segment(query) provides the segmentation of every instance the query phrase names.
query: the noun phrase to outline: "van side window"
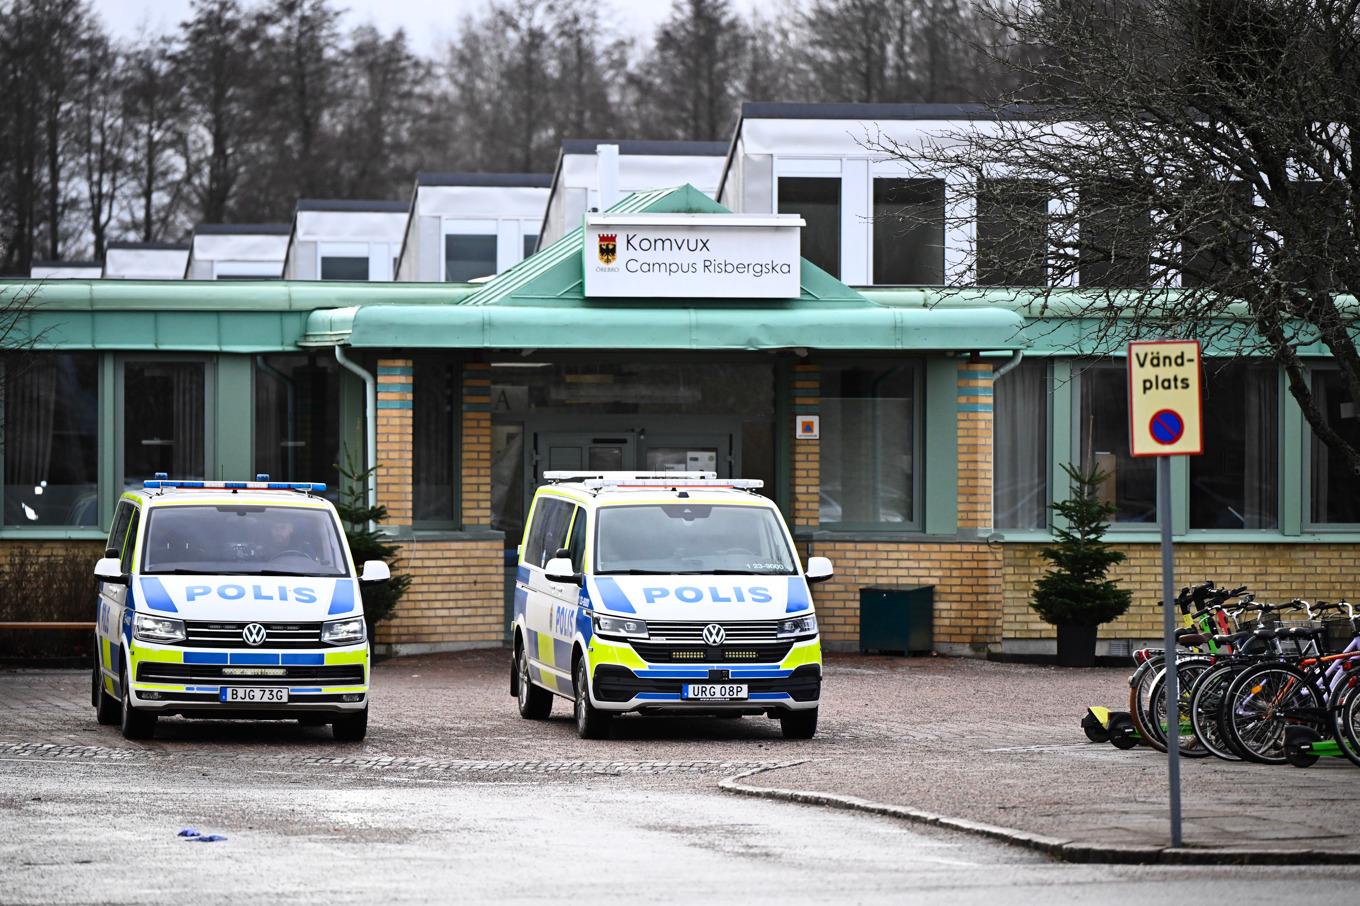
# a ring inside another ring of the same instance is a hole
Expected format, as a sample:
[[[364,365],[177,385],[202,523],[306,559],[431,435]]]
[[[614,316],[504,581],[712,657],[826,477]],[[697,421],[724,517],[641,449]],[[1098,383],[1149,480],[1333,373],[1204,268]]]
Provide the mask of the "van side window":
[[[125,500],[119,502],[106,546],[106,555],[117,557],[121,555],[130,520],[135,507],[129,502]]]
[[[130,574],[132,570],[136,536],[138,531],[140,518],[139,509],[130,506],[132,512],[121,554],[121,569],[124,574]]]
[[[543,496],[534,507],[533,520],[525,547],[524,558],[525,564],[543,568],[547,562],[565,542],[567,529],[573,507],[564,500]]]
[[[574,572],[579,574],[585,572],[583,563],[584,559],[587,516],[585,509],[577,507],[567,547]]]

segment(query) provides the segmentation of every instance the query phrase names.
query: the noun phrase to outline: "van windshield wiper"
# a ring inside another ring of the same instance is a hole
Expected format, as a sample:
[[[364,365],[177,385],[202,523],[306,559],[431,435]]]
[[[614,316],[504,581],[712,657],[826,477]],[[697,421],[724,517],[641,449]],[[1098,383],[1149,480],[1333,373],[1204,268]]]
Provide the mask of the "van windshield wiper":
[[[153,570],[144,572],[143,575],[223,575],[220,571],[186,568],[180,568],[176,568]]]
[[[632,569],[597,571],[596,575],[663,575],[694,574],[681,571],[630,568]]]

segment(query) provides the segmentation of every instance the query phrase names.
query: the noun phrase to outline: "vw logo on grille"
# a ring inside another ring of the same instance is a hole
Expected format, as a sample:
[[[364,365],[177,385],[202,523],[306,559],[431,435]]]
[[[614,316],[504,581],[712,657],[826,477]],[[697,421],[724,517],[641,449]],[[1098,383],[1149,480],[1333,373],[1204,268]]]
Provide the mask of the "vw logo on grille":
[[[252,623],[245,626],[242,631],[243,640],[250,646],[258,646],[262,644],[266,641],[267,634],[265,629],[260,623]]]
[[[720,624],[712,623],[704,627],[703,632],[703,639],[706,644],[710,646],[718,646],[723,644],[726,635],[725,630]]]

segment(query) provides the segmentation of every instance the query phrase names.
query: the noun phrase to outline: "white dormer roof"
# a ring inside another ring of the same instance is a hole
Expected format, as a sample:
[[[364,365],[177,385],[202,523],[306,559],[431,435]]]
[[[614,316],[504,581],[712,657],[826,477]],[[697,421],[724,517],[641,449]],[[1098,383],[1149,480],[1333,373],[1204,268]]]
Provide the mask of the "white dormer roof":
[[[106,279],[175,280],[184,279],[190,246],[186,244],[147,242],[119,242],[108,245],[102,276]]]
[[[200,224],[195,228],[185,272],[186,279],[201,280],[230,279],[281,279],[291,228],[289,224]]]

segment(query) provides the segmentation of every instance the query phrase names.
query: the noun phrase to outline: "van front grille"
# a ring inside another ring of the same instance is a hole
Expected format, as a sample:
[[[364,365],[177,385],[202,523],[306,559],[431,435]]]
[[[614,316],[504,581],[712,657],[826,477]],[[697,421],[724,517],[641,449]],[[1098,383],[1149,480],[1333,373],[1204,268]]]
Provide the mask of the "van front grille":
[[[632,641],[632,646],[642,659],[650,664],[669,663],[779,663],[785,658],[793,645],[792,641],[757,643],[743,643],[733,642],[729,639],[728,644],[714,648],[697,645],[673,644],[654,641]]]

